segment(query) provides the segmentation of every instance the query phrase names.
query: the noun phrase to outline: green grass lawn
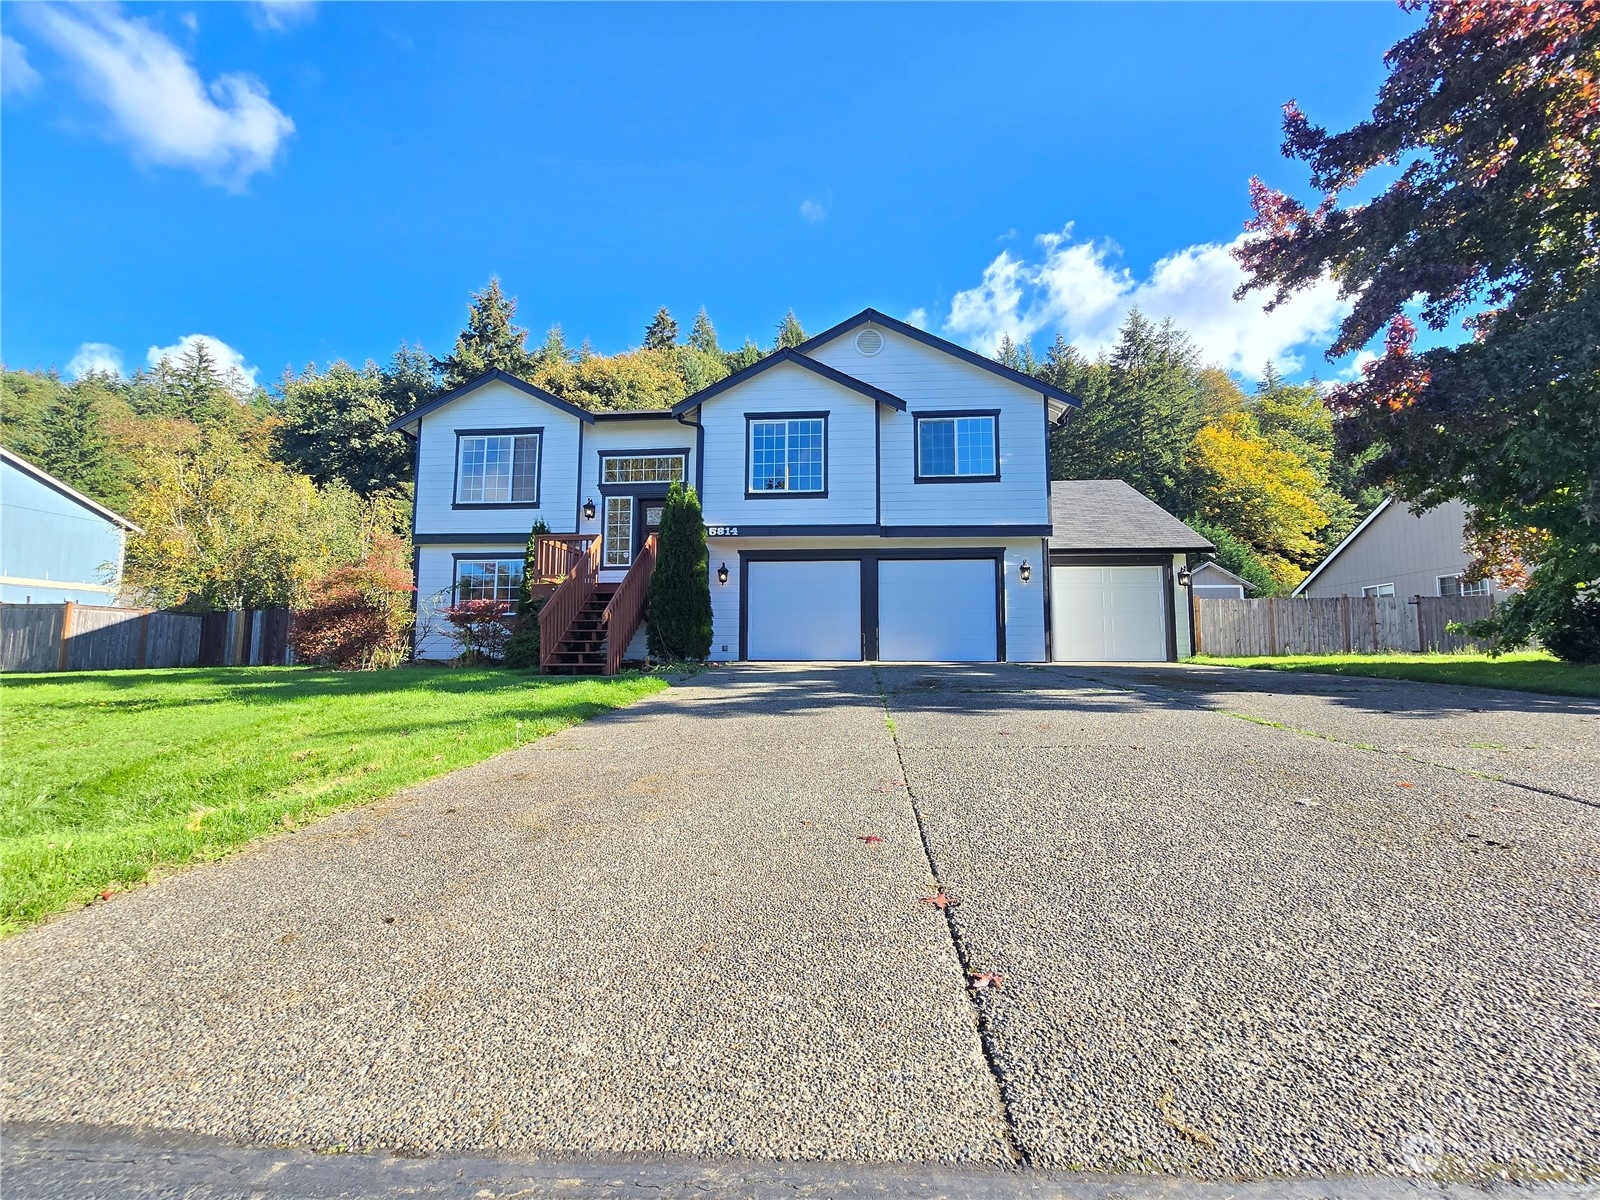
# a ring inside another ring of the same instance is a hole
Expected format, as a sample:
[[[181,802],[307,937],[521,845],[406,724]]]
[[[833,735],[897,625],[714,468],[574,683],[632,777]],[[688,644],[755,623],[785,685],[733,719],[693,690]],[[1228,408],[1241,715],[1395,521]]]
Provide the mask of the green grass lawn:
[[[9,933],[106,891],[129,888],[166,869],[215,858],[269,830],[291,827],[520,745],[659,690],[664,680],[638,676],[558,678],[504,670],[409,669],[348,673],[291,668],[190,669],[7,676],[0,688],[4,740],[0,784],[0,933]]]
[[[1200,655],[1188,661],[1203,664],[1360,676],[1511,689],[1549,694],[1600,697],[1600,666],[1566,664],[1543,652],[1506,653],[1496,659],[1484,654],[1442,654],[1342,655],[1220,658]]]

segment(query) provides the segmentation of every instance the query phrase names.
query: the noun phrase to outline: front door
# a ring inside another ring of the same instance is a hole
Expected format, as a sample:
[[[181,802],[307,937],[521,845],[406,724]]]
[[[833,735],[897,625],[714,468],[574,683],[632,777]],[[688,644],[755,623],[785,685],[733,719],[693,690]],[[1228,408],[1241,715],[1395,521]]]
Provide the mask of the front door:
[[[648,497],[628,495],[612,495],[605,498],[605,534],[603,566],[609,569],[630,567],[649,534],[659,530],[665,503],[664,497]]]
[[[635,555],[641,549],[649,535],[659,531],[665,503],[664,498],[650,498],[640,497],[635,504],[638,525],[635,546]]]

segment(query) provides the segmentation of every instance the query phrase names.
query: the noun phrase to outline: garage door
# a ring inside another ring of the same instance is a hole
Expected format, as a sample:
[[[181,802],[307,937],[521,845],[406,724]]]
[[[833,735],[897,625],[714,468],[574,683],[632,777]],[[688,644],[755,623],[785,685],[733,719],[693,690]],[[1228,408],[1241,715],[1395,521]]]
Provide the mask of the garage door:
[[[1057,661],[1165,661],[1167,657],[1166,619],[1167,603],[1161,567],[1152,566],[1053,566],[1051,572],[1052,596],[1052,654]]]
[[[879,658],[884,661],[995,661],[998,657],[998,639],[995,560],[954,559],[920,560],[884,559],[879,562]]]
[[[752,660],[787,661],[821,661],[860,660],[862,656],[861,615],[861,563],[857,560],[827,560],[819,561],[758,561],[746,563],[747,657]]]

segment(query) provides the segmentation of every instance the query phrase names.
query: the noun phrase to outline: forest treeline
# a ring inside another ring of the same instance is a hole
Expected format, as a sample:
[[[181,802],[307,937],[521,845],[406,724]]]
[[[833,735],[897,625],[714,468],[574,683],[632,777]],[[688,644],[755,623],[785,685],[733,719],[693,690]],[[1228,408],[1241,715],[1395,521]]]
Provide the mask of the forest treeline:
[[[448,355],[436,359],[419,346],[402,344],[386,362],[310,364],[263,389],[219,368],[203,342],[128,379],[98,372],[70,382],[50,370],[3,370],[0,377],[0,442],[135,522],[144,532],[129,539],[124,580],[131,599],[163,606],[219,607],[293,604],[328,573],[363,562],[404,563],[409,532],[412,456],[408,440],[387,428],[393,418],[494,367],[517,375],[576,405],[595,410],[660,409],[808,336],[791,310],[777,325],[771,344],[723,349],[708,313],[701,309],[685,336],[665,307],[647,324],[639,347],[612,356],[570,345],[559,325],[536,344],[515,322],[516,301],[494,279],[471,299],[467,321]],[[1008,341],[997,356],[1007,364],[1077,394],[1085,403],[1051,432],[1050,459],[1053,478],[1121,478],[1202,530],[1219,545],[1219,560],[1270,594],[1293,584],[1377,499],[1357,483],[1359,464],[1340,456],[1331,417],[1315,384],[1287,384],[1269,367],[1261,385],[1247,393],[1225,372],[1205,365],[1192,342],[1171,323],[1156,325],[1134,311],[1111,350],[1091,360],[1060,339],[1040,358]]]

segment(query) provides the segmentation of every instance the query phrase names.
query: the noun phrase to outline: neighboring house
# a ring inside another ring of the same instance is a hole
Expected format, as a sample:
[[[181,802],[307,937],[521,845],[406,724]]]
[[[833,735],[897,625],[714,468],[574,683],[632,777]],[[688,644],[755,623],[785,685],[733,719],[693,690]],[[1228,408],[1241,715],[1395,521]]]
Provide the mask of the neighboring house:
[[[1468,564],[1464,530],[1468,510],[1461,501],[1448,501],[1426,512],[1414,513],[1404,504],[1390,498],[1383,501],[1307,575],[1292,594],[1314,598],[1341,596],[1410,596],[1503,595],[1505,591],[1489,580],[1465,583],[1460,578]]]
[[[712,660],[1044,661],[1051,655],[1048,598],[1056,565],[1046,434],[1076,398],[992,360],[869,309],[792,349],[780,351],[662,412],[588,412],[503,372],[489,372],[393,422],[417,440],[415,550],[423,658],[446,658],[456,651],[429,613],[456,600],[516,598],[529,526],[541,518],[552,532],[539,546],[540,587],[556,587],[543,612],[545,669],[602,671],[643,652],[638,623],[664,496],[674,479],[696,485],[708,531],[713,612]],[[1185,529],[1183,536],[1115,543],[1108,552],[1131,557],[1111,565],[1145,568],[1135,591],[1169,611],[1159,648],[1146,632],[1130,650],[1163,658],[1188,652],[1187,604],[1171,605],[1173,562],[1206,542]],[[1098,569],[1102,553],[1061,545],[1060,566]],[[1053,625],[1068,634],[1092,600],[1067,586],[1069,612]],[[1100,607],[1123,604],[1128,576],[1118,575]],[[1122,642],[1085,641],[1109,652]]]
[[[1249,591],[1254,591],[1256,586],[1215,562],[1206,561],[1193,568],[1190,578],[1190,584],[1193,595],[1198,599],[1245,599]]]
[[[1050,565],[1051,658],[1057,661],[1167,661],[1193,653],[1189,600],[1183,584],[1187,554],[1216,550],[1213,544],[1122,480],[1055,481],[1051,486],[1052,533],[1049,539]]]
[[[0,446],[0,603],[46,603],[70,601],[99,605],[114,605],[121,583],[126,533],[141,532],[132,522],[96,502],[5,448]]]

